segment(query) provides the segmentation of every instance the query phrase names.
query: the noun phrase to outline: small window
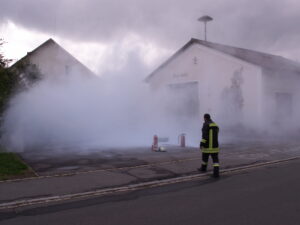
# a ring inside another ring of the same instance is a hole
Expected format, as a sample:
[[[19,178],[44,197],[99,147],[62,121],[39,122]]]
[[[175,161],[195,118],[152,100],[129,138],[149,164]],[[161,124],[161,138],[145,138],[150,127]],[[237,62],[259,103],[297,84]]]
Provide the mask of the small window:
[[[65,74],[69,75],[68,74],[70,73],[70,67],[71,66],[67,65],[65,67]]]
[[[196,65],[198,64],[198,58],[195,56],[193,59],[193,64]]]

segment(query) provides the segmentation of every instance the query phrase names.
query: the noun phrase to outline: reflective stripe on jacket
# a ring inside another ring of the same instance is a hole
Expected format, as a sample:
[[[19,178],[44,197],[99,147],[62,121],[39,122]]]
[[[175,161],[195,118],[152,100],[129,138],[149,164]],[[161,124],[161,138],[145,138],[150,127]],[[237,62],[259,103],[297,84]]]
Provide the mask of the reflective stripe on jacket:
[[[202,147],[202,152],[205,153],[218,153],[219,151],[218,136],[219,128],[217,124],[212,121],[208,121],[203,124],[202,133],[202,138],[200,146]]]

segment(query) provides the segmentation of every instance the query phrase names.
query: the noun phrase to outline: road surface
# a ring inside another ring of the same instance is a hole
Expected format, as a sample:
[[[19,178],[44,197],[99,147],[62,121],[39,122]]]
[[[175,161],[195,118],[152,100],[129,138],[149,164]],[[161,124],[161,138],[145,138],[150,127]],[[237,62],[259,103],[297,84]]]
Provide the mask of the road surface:
[[[0,213],[0,225],[29,225],[41,224],[46,225],[51,224],[94,225],[92,224],[115,225],[125,224],[132,225],[197,225],[201,224],[208,225],[257,225],[261,224],[276,225],[295,225],[300,224],[300,160],[295,160],[286,163],[274,165],[233,174],[224,175],[219,179],[208,178],[203,180],[183,183],[156,188],[152,188],[133,192],[72,202],[68,202],[52,205],[5,211]]]

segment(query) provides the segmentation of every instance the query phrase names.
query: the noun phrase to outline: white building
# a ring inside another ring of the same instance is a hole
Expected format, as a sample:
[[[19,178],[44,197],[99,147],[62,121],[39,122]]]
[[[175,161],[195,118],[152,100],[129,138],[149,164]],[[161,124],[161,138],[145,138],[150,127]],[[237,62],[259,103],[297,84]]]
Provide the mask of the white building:
[[[296,127],[300,127],[300,65],[292,61],[279,56],[272,55],[255,51],[217,44],[196,39],[192,39],[145,79],[156,90],[168,89],[175,98],[174,102],[175,106],[173,112],[178,114],[183,117],[194,119],[202,122],[202,115],[205,113],[211,113],[214,119],[224,126],[230,126],[239,124],[249,128],[257,129],[272,126],[280,127],[284,125]]]
[[[73,56],[64,49],[52,39],[49,39],[38,47],[32,51],[27,53],[27,55],[14,64],[13,67],[21,62],[29,63],[36,66],[39,71],[42,75],[42,76],[46,78],[55,79],[72,74],[73,75],[77,74],[82,75],[96,75]],[[22,73],[23,71],[19,71]]]

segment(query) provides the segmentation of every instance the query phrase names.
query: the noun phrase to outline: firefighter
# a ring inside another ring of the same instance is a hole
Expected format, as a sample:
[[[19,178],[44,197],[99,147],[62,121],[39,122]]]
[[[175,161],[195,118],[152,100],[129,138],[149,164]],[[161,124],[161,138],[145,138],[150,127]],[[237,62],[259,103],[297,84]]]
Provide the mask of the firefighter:
[[[200,148],[202,151],[202,164],[201,168],[197,169],[201,172],[206,172],[209,158],[209,156],[211,156],[213,161],[213,176],[217,178],[218,176],[219,178],[219,160],[218,156],[219,150],[218,138],[219,128],[217,124],[213,122],[209,114],[204,114],[204,121],[202,131],[202,139],[200,144]]]

